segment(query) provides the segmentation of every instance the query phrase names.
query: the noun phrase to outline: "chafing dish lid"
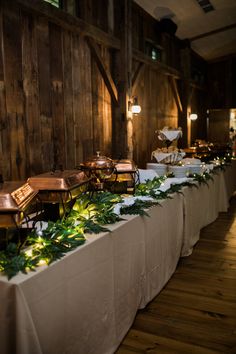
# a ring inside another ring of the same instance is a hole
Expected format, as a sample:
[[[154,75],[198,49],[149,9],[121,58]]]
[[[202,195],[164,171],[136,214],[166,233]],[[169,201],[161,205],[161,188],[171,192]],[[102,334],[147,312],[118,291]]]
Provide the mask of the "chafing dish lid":
[[[137,168],[135,164],[134,161],[126,159],[122,160],[115,160],[115,166],[118,173],[123,173],[134,172],[138,169]]]
[[[16,212],[18,211],[29,202],[33,199],[32,198],[38,193],[26,182],[26,183],[18,181],[7,181],[2,184],[0,188],[0,212]]]
[[[86,161],[82,164],[80,166],[85,168],[93,170],[98,169],[113,169],[115,165],[115,164],[112,159],[109,158],[105,156],[100,155],[100,151],[97,151],[96,156],[94,156]]]
[[[28,178],[28,182],[33,189],[40,190],[45,190],[49,191],[51,190],[56,191],[54,190],[61,191],[66,191],[88,182],[89,178],[85,174],[83,171],[73,170],[57,170],[52,172],[48,172],[35,176]]]

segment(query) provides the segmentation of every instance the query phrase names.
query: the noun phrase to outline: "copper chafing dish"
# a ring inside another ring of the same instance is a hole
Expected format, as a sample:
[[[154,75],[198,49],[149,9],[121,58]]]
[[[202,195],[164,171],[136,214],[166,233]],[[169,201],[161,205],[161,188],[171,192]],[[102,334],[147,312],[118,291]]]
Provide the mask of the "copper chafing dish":
[[[80,164],[79,168],[84,171],[89,178],[92,178],[95,189],[102,190],[104,186],[104,182],[111,177],[115,170],[115,164],[112,159],[109,158],[105,156],[100,155],[100,151],[97,151],[96,155],[89,159],[85,162],[81,164]]]
[[[56,204],[56,209],[51,213],[55,213],[54,217],[48,217],[54,219],[55,219],[64,215],[65,211],[65,204],[72,202],[78,196],[87,191],[90,180],[83,171],[73,170],[57,170],[45,173],[31,177],[28,180],[29,185],[35,190],[39,190],[38,196],[38,200],[43,203],[45,209],[51,210],[53,207],[45,207],[46,204]]]
[[[32,188],[27,182],[10,181],[0,184],[0,227],[3,228],[16,227],[20,225],[25,217],[26,217],[32,203],[37,193],[37,190]]]
[[[137,167],[134,162],[134,161],[127,159],[123,160],[114,160],[115,165],[115,169],[113,174],[106,182],[106,187],[115,193],[134,193],[135,185],[139,180],[139,176]]]

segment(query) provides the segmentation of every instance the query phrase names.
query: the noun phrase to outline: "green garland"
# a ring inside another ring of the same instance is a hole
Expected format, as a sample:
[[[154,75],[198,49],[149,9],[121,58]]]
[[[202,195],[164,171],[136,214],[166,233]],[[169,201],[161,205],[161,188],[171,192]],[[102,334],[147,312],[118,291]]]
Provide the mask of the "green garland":
[[[23,245],[18,243],[18,244],[11,242],[7,245],[6,249],[0,252],[0,271],[4,273],[9,279],[16,275],[19,271],[25,273],[29,270],[33,270],[42,263],[49,264],[56,260],[61,258],[67,252],[81,245],[85,242],[85,238],[81,229],[72,225],[65,221],[58,221],[54,223],[49,221],[48,227],[44,230],[40,232],[40,235],[33,231],[28,236],[26,241]]]
[[[47,228],[37,233],[34,229],[29,235],[23,244],[11,242],[8,243],[5,250],[0,251],[0,271],[10,279],[19,272],[27,273],[28,270],[33,270],[42,263],[49,264],[61,258],[68,252],[85,243],[85,233],[98,233],[110,230],[105,226],[123,219],[113,211],[115,204],[124,202],[121,196],[107,192],[97,192],[91,195],[85,194],[77,199],[73,207],[62,220],[55,222],[49,222]],[[121,204],[120,213],[122,215],[128,214],[135,215],[148,216],[146,209],[154,205],[159,205],[158,200],[162,199],[171,198],[171,194],[176,192],[181,193],[182,186],[196,187],[202,183],[207,184],[208,180],[213,180],[212,175],[207,172],[202,175],[193,175],[193,182],[185,182],[181,184],[173,184],[165,193],[159,190],[161,184],[165,181],[166,177],[155,177],[152,181],[148,180],[144,183],[139,184],[136,188],[135,196],[149,196],[153,200],[146,200],[136,199],[132,205],[127,206]],[[216,168],[213,173],[217,171]]]
[[[122,206],[120,210],[121,215],[132,215],[149,216],[145,209],[150,208],[150,207],[155,205],[159,205],[160,204],[156,201],[145,201],[137,199],[136,199],[134,203],[132,205],[126,206]]]
[[[27,273],[28,270],[33,270],[41,264],[49,264],[61,258],[68,252],[85,243],[85,233],[97,233],[110,230],[101,225],[114,223],[123,219],[113,212],[114,204],[123,199],[113,194],[100,192],[95,194],[90,198],[88,194],[76,200],[75,204],[70,212],[63,220],[59,220],[55,222],[49,222],[47,228],[38,233],[34,230],[29,234],[26,240],[23,244],[11,242],[7,245],[5,250],[0,251],[0,271],[10,279],[19,272]]]

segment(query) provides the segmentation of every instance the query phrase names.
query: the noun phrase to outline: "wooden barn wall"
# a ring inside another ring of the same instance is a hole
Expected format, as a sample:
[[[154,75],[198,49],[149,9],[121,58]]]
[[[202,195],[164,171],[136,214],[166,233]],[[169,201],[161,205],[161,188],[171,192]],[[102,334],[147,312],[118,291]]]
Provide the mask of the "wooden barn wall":
[[[205,100],[206,95],[206,91],[204,90],[194,89],[193,87],[192,95],[190,103],[190,108],[192,113],[196,113],[198,115],[198,119],[195,121],[191,121],[190,124],[190,133],[191,137],[190,142],[191,146],[193,146],[196,140],[207,140],[207,111],[206,98]]]
[[[106,154],[111,155],[111,100],[102,78],[91,56],[90,51],[84,38],[52,23],[48,19],[26,12],[19,8],[15,2],[1,1],[0,6],[0,166],[0,172],[5,180],[25,179],[29,176],[50,170],[54,165],[69,169],[74,167],[93,154],[95,150],[101,150]],[[106,48],[101,48],[104,61],[109,67],[110,55]]]
[[[208,105],[210,109],[221,109],[232,108],[236,107],[236,92],[235,88],[236,72],[236,55],[230,57],[219,60],[208,64],[208,87],[211,93],[211,94],[208,98]]]
[[[150,67],[146,66],[138,87],[135,93],[138,97],[142,110],[140,114],[133,117],[134,145],[134,160],[138,162],[138,165],[142,168],[146,168],[146,163],[151,161],[151,153],[158,147],[163,147],[164,145],[157,138],[156,130],[161,129],[166,126],[174,128],[178,127],[178,111],[169,82],[168,76],[158,71],[154,70]]]
[[[63,22],[61,13],[57,26],[49,17],[39,15],[35,12],[22,7],[18,7],[17,2],[2,0],[0,4],[0,172],[5,180],[25,179],[29,176],[48,171],[53,167],[73,168],[99,150],[104,154],[112,157],[112,123],[113,109],[110,95],[84,36],[74,32]],[[144,69],[132,95],[138,96],[142,110],[140,115],[133,117],[133,131],[134,159],[139,167],[144,167],[151,157],[151,152],[162,145],[158,140],[155,131],[166,126],[176,128],[178,124],[178,110],[167,71],[154,63],[148,64],[150,58],[144,63]],[[174,36],[157,33],[155,23],[134,4],[133,11],[133,45],[136,50],[145,52],[146,39],[163,45],[163,64],[180,71],[180,43]],[[114,38],[120,36],[119,20],[122,16],[122,7],[117,1],[113,2],[115,17],[113,26],[106,21],[107,11],[102,11],[95,22],[96,14],[93,9],[94,0],[78,2],[77,14],[87,22],[100,27],[104,31],[113,33]],[[99,49],[106,67],[112,68],[114,64],[114,50],[100,44]],[[113,1],[99,0],[99,4],[94,7],[105,8]],[[139,63],[136,55],[133,64],[133,75]],[[204,128],[199,119],[196,135]],[[202,99],[195,99],[195,106],[202,106]],[[112,74],[118,88],[120,83],[115,80],[118,73]]]

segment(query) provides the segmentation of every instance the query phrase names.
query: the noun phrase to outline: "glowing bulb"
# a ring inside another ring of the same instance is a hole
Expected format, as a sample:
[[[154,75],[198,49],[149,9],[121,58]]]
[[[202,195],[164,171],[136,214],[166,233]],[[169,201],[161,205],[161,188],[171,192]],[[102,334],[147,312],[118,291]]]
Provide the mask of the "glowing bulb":
[[[138,103],[138,101],[137,97],[134,97],[133,100],[133,102],[130,101],[130,106],[132,114],[136,114],[135,115],[140,113],[141,111],[141,107]]]
[[[141,111],[141,106],[139,105],[132,105],[131,112],[134,114],[139,114]]]
[[[198,115],[194,113],[190,114],[190,118],[189,116],[190,120],[195,121],[198,117]]]

